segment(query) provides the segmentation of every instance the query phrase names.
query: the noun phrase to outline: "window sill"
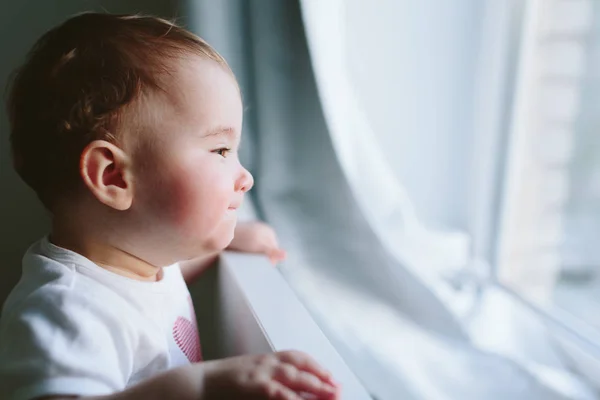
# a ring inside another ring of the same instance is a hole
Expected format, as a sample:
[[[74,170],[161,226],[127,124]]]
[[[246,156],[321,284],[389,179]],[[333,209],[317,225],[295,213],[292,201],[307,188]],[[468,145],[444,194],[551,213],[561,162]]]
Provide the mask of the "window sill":
[[[253,354],[294,349],[308,353],[333,374],[334,378],[343,385],[343,400],[370,400],[371,397],[318,326],[277,269],[270,265],[264,257],[260,256],[228,252],[222,255],[219,266],[211,271],[196,284],[189,288],[196,306],[205,355],[209,353],[208,359],[248,354]]]

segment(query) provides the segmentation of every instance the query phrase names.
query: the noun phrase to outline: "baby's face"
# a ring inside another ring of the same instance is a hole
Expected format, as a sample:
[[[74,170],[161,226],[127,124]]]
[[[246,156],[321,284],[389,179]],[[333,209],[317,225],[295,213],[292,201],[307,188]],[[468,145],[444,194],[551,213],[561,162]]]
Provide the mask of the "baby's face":
[[[164,109],[157,110],[155,132],[144,139],[141,149],[134,157],[135,194],[132,209],[146,220],[147,229],[160,238],[155,245],[179,260],[188,259],[225,248],[232,239],[236,221],[236,210],[240,205],[244,195],[253,185],[252,175],[239,163],[238,154],[242,123],[242,105],[238,87],[231,75],[215,62],[196,57],[183,63],[173,74],[172,81],[168,88],[170,100]]]

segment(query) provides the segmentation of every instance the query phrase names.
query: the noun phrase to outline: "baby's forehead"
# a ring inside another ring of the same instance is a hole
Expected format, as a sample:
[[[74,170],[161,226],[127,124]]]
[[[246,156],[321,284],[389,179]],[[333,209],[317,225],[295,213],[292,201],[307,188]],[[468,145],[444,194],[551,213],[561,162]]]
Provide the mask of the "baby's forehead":
[[[213,61],[196,57],[192,59],[181,61],[170,76],[170,83],[167,89],[169,98],[180,111],[188,111],[196,114],[213,108],[217,105],[232,107],[231,101],[241,103],[240,89],[232,73]]]
[[[234,89],[240,96],[240,90],[234,75],[229,68],[218,63],[213,60],[198,56],[193,56],[181,57],[173,60],[173,69],[165,75],[166,84],[164,89],[173,102],[187,102],[194,97],[201,97],[195,99],[202,101],[210,96],[214,96],[223,91]]]
[[[218,127],[231,127],[236,131],[241,130],[242,104],[240,90],[232,73],[214,61],[197,57],[174,60],[171,70],[160,78],[160,88],[143,95],[136,108],[137,116],[144,120],[146,127],[150,130],[164,131],[171,129],[175,132],[174,126],[181,130],[186,129],[203,131]]]

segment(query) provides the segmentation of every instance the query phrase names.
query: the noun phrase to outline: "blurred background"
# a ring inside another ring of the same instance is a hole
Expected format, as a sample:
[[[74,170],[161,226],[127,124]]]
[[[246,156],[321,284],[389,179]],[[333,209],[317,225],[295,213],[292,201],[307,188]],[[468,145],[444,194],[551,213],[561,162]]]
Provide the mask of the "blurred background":
[[[178,21],[206,39],[228,60],[239,80],[246,108],[242,160],[256,178],[249,205],[254,216],[273,224],[290,256],[280,270],[350,367],[376,399],[600,399],[600,133],[600,2],[596,0],[456,0],[452,2],[417,0],[2,0],[0,7],[0,82],[4,88],[38,36],[73,14],[85,11],[153,14]],[[3,277],[0,281],[0,302],[19,279],[21,258],[28,245],[46,233],[49,219],[33,194],[19,179],[11,167],[6,113],[0,119],[1,242]]]

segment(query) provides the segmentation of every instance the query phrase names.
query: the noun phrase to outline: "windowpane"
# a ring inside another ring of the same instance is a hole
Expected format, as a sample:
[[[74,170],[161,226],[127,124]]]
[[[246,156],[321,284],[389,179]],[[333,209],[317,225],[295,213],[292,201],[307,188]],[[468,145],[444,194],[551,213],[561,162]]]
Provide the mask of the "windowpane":
[[[516,108],[513,118],[507,157],[505,208],[501,218],[502,230],[499,246],[499,279],[525,297],[545,307],[562,309],[600,329],[600,124],[600,29],[598,3],[585,0],[541,1],[537,23],[529,20],[529,48],[525,38],[520,71],[522,79],[516,91]]]

